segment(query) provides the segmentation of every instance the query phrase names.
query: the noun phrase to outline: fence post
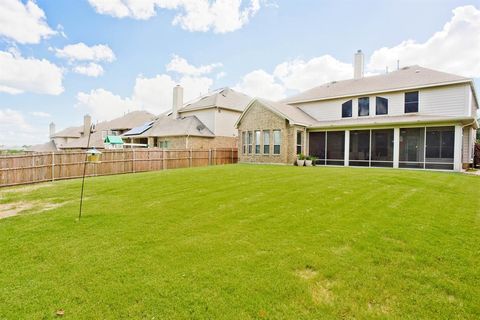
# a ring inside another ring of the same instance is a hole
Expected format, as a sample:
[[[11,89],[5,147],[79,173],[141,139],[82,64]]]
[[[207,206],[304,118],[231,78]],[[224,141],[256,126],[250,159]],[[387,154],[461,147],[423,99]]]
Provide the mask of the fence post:
[[[211,165],[211,149],[209,149],[208,154],[208,165]]]
[[[133,147],[132,152],[132,172],[135,173],[135,150]]]
[[[192,167],[192,148],[190,148],[189,153],[189,167]]]
[[[52,152],[52,156],[51,171],[51,179],[53,183],[55,177],[55,175],[54,177],[55,173],[55,152]]]
[[[165,153],[166,149],[164,147],[162,150],[162,170],[165,170]]]
[[[234,161],[234,150],[235,149],[231,148],[231,164],[235,163],[234,162],[233,159]]]

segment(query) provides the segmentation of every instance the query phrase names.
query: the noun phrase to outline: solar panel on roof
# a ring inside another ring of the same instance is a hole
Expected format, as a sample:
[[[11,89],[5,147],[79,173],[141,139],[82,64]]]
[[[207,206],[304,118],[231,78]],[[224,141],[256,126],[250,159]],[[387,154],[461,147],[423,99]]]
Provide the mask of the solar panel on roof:
[[[138,135],[141,134],[151,128],[154,122],[155,121],[150,121],[152,122],[148,122],[140,126],[133,128],[125,133],[124,136],[134,135]]]

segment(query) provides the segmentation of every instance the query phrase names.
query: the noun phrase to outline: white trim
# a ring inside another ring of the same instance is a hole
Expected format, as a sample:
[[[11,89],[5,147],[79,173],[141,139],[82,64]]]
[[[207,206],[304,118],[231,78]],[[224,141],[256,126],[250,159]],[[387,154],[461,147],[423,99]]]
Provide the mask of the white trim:
[[[344,138],[345,140],[344,153],[344,166],[349,166],[349,159],[350,141],[350,130],[345,130],[345,134]]]
[[[463,129],[461,125],[455,125],[454,147],[454,171],[461,171],[462,169],[462,151],[463,133]]]
[[[393,156],[393,167],[395,168],[399,168],[399,160],[400,136],[400,128],[398,127],[394,127],[394,137]]]

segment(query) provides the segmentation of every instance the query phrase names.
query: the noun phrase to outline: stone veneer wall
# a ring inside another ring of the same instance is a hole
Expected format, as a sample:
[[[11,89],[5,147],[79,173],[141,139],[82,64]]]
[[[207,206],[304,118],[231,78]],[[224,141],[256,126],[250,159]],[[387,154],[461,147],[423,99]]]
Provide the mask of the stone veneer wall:
[[[293,164],[296,158],[295,142],[296,130],[305,130],[301,127],[293,126],[289,125],[287,120],[279,116],[267,108],[263,106],[260,102],[256,101],[245,114],[238,127],[239,133],[238,152],[239,158],[239,162],[262,163],[280,163]],[[263,131],[261,134],[261,154],[255,154],[255,130],[270,130],[270,154],[263,154]],[[242,133],[252,131],[253,135],[252,149],[252,153],[248,155],[248,145],[247,148],[247,154],[242,153]],[[281,130],[281,136],[280,155],[273,155],[273,130]]]

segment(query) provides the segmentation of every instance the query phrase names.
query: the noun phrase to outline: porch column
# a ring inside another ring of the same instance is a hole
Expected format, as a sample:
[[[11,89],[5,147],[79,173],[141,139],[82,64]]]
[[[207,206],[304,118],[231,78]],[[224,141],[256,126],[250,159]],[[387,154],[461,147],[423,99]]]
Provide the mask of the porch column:
[[[349,166],[349,155],[350,137],[350,130],[345,130],[345,138],[344,155],[344,166]]]
[[[394,128],[394,136],[393,155],[393,167],[395,168],[399,168],[399,157],[400,139],[400,128],[396,127],[398,128]]]
[[[454,170],[457,171],[461,171],[462,169],[462,149],[463,133],[462,126],[460,125],[456,125],[455,127],[454,148]]]

